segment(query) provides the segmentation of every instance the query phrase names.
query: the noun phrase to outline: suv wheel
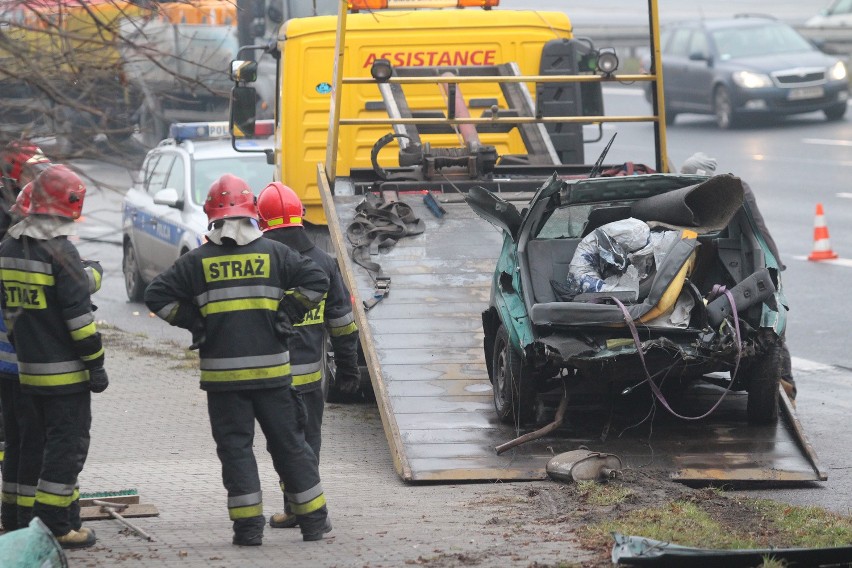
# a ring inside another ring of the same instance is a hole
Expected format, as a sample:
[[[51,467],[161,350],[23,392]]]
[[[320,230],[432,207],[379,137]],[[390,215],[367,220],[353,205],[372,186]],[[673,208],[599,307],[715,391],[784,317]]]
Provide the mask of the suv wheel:
[[[735,128],[737,122],[737,118],[733,108],[728,90],[723,86],[718,86],[714,94],[714,110],[718,127],[723,130]]]
[[[766,352],[750,367],[751,375],[747,389],[748,393],[747,410],[748,421],[752,424],[775,424],[778,418],[779,408],[779,384],[781,375],[783,371],[783,350],[779,339],[773,338]]]
[[[123,259],[122,266],[127,296],[131,302],[142,302],[144,298],[145,285],[140,273],[137,259],[134,248],[130,242],[126,242],[124,246]]]
[[[535,414],[536,390],[534,376],[532,370],[524,366],[520,355],[509,342],[508,334],[502,323],[496,334],[493,353],[492,366],[493,374],[492,381],[494,405],[500,422],[520,425],[530,422]]]

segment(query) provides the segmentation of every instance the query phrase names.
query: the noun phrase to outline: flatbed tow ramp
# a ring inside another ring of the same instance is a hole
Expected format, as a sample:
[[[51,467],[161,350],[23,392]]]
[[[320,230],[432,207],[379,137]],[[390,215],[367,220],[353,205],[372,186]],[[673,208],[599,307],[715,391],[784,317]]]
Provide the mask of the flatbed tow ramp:
[[[363,350],[396,470],[406,482],[545,479],[547,463],[554,455],[587,446],[588,450],[617,454],[625,468],[662,470],[682,482],[807,482],[827,479],[785,395],[781,397],[781,418],[776,425],[750,426],[746,419],[746,396],[732,391],[708,418],[691,422],[672,417],[641,387],[604,405],[570,399],[561,427],[499,455],[496,448],[527,433],[497,420],[483,349],[482,313],[487,309],[493,273],[502,245],[502,233],[474,214],[462,193],[479,184],[513,202],[529,201],[538,187],[556,170],[560,175],[594,177],[606,154],[593,166],[564,165],[555,155],[556,139],[545,131],[545,124],[569,125],[638,122],[653,124],[656,172],[667,172],[662,76],[652,74],[619,74],[622,83],[652,81],[652,116],[606,116],[593,97],[564,111],[542,116],[524,85],[535,84],[541,108],[571,82],[591,85],[590,94],[613,77],[603,64],[604,51],[597,52],[600,74],[579,74],[576,69],[536,76],[520,75],[514,67],[494,66],[486,78],[484,66],[455,74],[439,69],[401,68],[391,77],[389,61],[371,70],[372,77],[343,77],[347,3],[341,1],[338,21],[335,72],[325,163],[317,165],[317,179],[332,245],[352,295]],[[376,299],[374,274],[352,260],[347,231],[367,193],[380,200],[405,202],[426,227],[421,233],[402,238],[390,249],[370,257],[390,280],[390,290],[367,311],[363,301]],[[529,159],[497,166],[492,176],[482,175],[492,163],[486,140],[479,144],[477,125],[489,136],[519,128]],[[401,84],[444,85],[446,118],[413,117]],[[489,116],[471,117],[459,89],[493,80],[503,86],[487,99],[515,109],[515,114],[501,115],[495,103]],[[342,85],[375,85],[389,118],[341,118],[341,106],[362,115],[358,97],[342,98]],[[709,410],[724,391],[707,382],[671,400],[680,413],[695,417]],[[379,133],[372,150],[373,168],[355,167],[337,154],[341,127],[358,127],[346,133],[348,151]],[[443,153],[419,142],[419,134],[428,134],[425,125],[454,127],[467,146]],[[412,144],[405,167],[383,170],[374,159],[391,139]],[[647,0],[654,59],[659,59],[659,31],[656,0]],[[436,198],[445,213],[427,208],[424,189]],[[457,168],[453,183],[440,169],[449,162]],[[544,409],[538,418],[539,427],[554,420]],[[555,55],[552,60],[570,63],[574,56]],[[582,46],[563,37],[559,45]],[[582,145],[575,160],[582,165]]]
[[[481,313],[486,309],[494,266],[501,249],[502,236],[494,227],[479,218],[458,195],[449,195],[446,203],[438,197],[447,214],[439,219],[430,213],[419,194],[400,197],[427,226],[422,234],[401,239],[393,248],[375,258],[391,281],[391,292],[367,312],[362,301],[371,299],[376,287],[369,272],[352,261],[346,231],[363,196],[332,196],[327,183],[321,188],[332,242],[354,298],[356,318],[381,417],[397,473],[406,481],[418,482],[476,480],[530,480],[546,478],[545,464],[556,454],[585,446],[592,450],[617,454],[627,468],[668,471],[675,480],[686,482],[799,482],[827,480],[786,396],[781,396],[781,418],[776,426],[750,426],[745,419],[746,395],[732,392],[708,419],[689,422],[674,418],[661,408],[650,418],[645,410],[638,418],[620,408],[613,420],[608,410],[569,407],[563,426],[551,434],[498,455],[494,448],[524,433],[497,420],[484,358]],[[680,412],[698,416],[717,401],[722,389],[706,384],[676,403]]]

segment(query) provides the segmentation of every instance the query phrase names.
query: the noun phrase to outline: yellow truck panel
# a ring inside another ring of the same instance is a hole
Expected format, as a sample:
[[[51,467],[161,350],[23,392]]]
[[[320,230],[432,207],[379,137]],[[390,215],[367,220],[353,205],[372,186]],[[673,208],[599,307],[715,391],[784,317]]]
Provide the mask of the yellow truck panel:
[[[380,12],[366,14],[352,14],[348,19],[345,77],[369,77],[371,64],[378,58],[386,58],[395,66],[453,66],[494,65],[515,62],[524,76],[539,74],[542,47],[550,40],[572,37],[571,22],[565,13],[499,10],[468,10]],[[298,193],[307,209],[306,219],[313,224],[326,224],[316,180],[315,164],[325,158],[334,56],[336,16],[289,19],[279,33],[282,71],[276,163],[280,164],[279,179]],[[370,154],[374,143],[391,130],[388,126],[345,126],[341,130],[337,169],[340,175],[347,175],[351,168],[370,167]],[[342,115],[361,118],[379,118],[388,116],[384,110],[367,110],[367,103],[382,101],[375,84],[348,86],[341,110]],[[408,86],[405,96],[412,110],[446,111],[447,104],[437,84]],[[519,134],[514,130],[509,133],[480,134],[481,143],[495,146],[499,154],[522,152],[523,144]],[[497,99],[500,109],[508,107],[501,93],[493,84],[465,84],[462,89],[466,102],[475,97]],[[461,146],[459,136],[432,134],[423,137],[435,147]],[[397,147],[392,143],[379,154],[379,163],[394,165]],[[478,117],[484,109],[471,109],[471,114]],[[531,85],[530,90],[534,98],[536,89]],[[436,38],[444,38],[444,43],[436,43]]]

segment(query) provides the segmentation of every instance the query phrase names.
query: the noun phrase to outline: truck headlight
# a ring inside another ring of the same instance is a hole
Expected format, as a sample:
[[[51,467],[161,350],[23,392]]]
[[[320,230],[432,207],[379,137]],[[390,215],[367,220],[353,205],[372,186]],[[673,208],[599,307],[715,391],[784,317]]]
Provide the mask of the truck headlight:
[[[735,84],[741,88],[750,89],[769,87],[773,84],[771,79],[768,75],[746,71],[740,71],[733,73],[732,78]]]
[[[839,61],[829,68],[828,75],[831,80],[839,81],[847,79],[847,71],[846,67],[842,61]]]

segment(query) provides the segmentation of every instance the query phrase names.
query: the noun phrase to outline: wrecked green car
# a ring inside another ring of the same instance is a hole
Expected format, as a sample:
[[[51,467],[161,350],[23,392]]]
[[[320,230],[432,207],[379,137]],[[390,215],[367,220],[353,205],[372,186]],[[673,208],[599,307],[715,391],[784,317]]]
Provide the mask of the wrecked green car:
[[[771,252],[745,196],[742,180],[732,175],[707,176],[653,173],[642,175],[561,180],[554,174],[520,212],[513,203],[481,187],[472,189],[466,199],[476,213],[503,231],[505,240],[494,272],[488,309],[482,314],[485,359],[493,388],[494,407],[502,422],[524,424],[540,420],[541,395],[554,392],[578,401],[588,396],[618,396],[642,385],[671,410],[666,397],[686,382],[704,380],[734,391],[748,391],[747,420],[757,425],[777,422],[784,333],[788,308],[782,289],[778,259]],[[628,225],[633,244],[618,231]]]

